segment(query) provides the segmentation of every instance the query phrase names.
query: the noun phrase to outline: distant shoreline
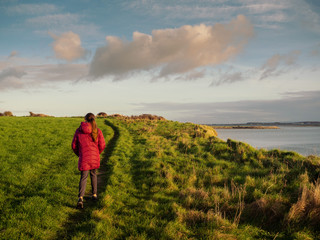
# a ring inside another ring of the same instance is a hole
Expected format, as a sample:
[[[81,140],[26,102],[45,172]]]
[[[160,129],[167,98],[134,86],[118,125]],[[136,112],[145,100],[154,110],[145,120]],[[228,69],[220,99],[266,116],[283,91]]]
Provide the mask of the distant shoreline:
[[[205,124],[212,127],[216,129],[278,129],[281,127],[320,127],[320,122],[316,121],[305,121],[301,122],[254,122],[230,124]]]
[[[277,126],[214,126],[210,125],[215,129],[279,129],[279,127]]]

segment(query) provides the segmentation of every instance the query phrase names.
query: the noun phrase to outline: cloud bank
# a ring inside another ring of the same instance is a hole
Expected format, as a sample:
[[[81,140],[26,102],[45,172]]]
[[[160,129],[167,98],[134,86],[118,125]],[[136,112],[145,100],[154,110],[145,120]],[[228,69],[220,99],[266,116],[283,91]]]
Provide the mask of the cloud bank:
[[[57,82],[76,82],[84,78],[88,73],[88,65],[84,64],[53,64],[31,65],[10,66],[10,63],[9,66],[4,66],[3,70],[0,67],[0,91],[11,89],[22,89],[30,87],[42,87],[47,86],[51,87],[56,85]]]
[[[5,69],[0,72],[0,90],[6,89],[9,88],[19,88],[23,87],[23,83],[21,80],[22,77],[27,74],[25,71],[20,68],[16,67],[10,67]]]
[[[6,12],[10,14],[28,15],[32,15],[45,14],[57,11],[58,9],[55,5],[51,4],[43,3],[39,3],[41,4],[20,4],[12,6],[6,8]]]
[[[245,79],[245,73],[237,71],[233,71],[235,70],[233,69],[230,70],[223,73],[220,73],[220,76],[218,81],[211,81],[213,82],[209,85],[212,87],[213,86],[219,86],[223,84],[231,84],[237,82],[246,80]]]
[[[213,22],[219,19],[219,21],[228,21],[229,18],[242,14],[250,17],[250,18],[254,23],[255,27],[266,29],[278,29],[282,27],[284,23],[288,22],[292,17],[288,11],[293,5],[298,10],[302,9],[300,5],[304,5],[304,1],[290,0],[284,0],[280,1],[276,0],[242,0],[236,1],[214,0],[205,0],[197,1],[193,0],[183,1],[170,1],[169,5],[167,1],[146,0],[134,0],[129,2],[124,3],[125,7],[129,9],[137,12],[154,16],[161,17],[164,22],[171,24],[173,20],[181,20],[185,22],[189,20],[197,20],[203,22]]]
[[[136,109],[141,112],[148,112],[165,116],[170,119],[181,121],[189,121],[197,123],[216,123],[218,124],[254,122],[295,121],[318,121],[320,117],[320,112],[318,111],[320,104],[320,91],[300,91],[298,92],[286,92],[281,99],[269,100],[261,100],[222,102],[201,102],[197,103],[191,102],[182,103],[170,102],[144,103],[136,104]]]
[[[114,36],[106,36],[107,45],[97,49],[94,57],[91,63],[89,75],[94,79],[112,75],[115,79],[123,77],[138,71],[155,69],[159,70],[158,77],[166,77],[171,75],[191,72],[197,68],[212,65],[220,64],[237,55],[243,48],[253,35],[253,26],[245,16],[240,15],[226,24],[216,24],[212,26],[207,26],[203,24],[194,26],[186,25],[176,29],[170,29],[154,30],[151,35],[145,34],[138,32],[133,32],[133,40],[129,42]]]
[[[301,54],[301,51],[295,50],[285,54],[275,54],[269,58],[258,68],[249,68],[245,70],[240,71],[233,67],[231,67],[223,72],[219,70],[219,77],[213,80],[210,86],[219,86],[225,84],[232,84],[236,82],[244,81],[248,79],[254,79],[263,80],[280,76],[284,74],[288,73],[298,66],[297,61]]]
[[[76,34],[70,31],[62,34],[59,36],[52,34],[50,34],[55,41],[52,45],[56,58],[65,60],[70,62],[79,59],[85,58],[87,54],[87,52],[81,45],[81,41],[79,35]]]
[[[290,67],[293,67],[301,52],[296,50],[284,55],[276,54],[269,58],[266,62],[261,68],[262,74],[261,72],[260,80],[262,80],[271,76],[278,76],[290,70]]]

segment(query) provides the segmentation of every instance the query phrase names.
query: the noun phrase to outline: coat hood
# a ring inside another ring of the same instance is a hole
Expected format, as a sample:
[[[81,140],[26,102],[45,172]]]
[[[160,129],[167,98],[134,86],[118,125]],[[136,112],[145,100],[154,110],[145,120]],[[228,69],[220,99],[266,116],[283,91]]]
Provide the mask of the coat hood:
[[[81,122],[80,129],[83,133],[88,134],[90,134],[92,132],[92,128],[90,123],[86,122]]]

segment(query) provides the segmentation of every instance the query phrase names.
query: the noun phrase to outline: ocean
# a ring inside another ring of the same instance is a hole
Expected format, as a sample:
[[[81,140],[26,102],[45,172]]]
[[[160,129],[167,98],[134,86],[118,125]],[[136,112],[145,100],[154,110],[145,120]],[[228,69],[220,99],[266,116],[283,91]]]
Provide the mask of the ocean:
[[[226,140],[229,138],[235,140],[248,143],[248,144],[259,149],[262,148],[270,150],[271,149],[276,149],[294,151],[299,153],[305,156],[312,155],[316,155],[320,156],[320,127],[284,127],[282,126],[278,129],[216,129],[219,138]]]

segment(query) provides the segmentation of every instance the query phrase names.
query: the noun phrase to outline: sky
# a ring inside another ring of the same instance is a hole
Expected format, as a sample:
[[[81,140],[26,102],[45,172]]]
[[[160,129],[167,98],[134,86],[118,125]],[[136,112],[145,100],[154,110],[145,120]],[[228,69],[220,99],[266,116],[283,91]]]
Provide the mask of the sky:
[[[112,0],[70,0],[66,1],[0,0],[0,112],[10,111],[17,116],[28,116],[30,111],[55,116],[83,116],[89,112],[96,114],[103,111],[109,114],[138,115],[146,113],[162,116],[170,120],[205,124],[288,121],[320,121],[320,1],[316,0],[170,0],[134,0],[130,1]]]

